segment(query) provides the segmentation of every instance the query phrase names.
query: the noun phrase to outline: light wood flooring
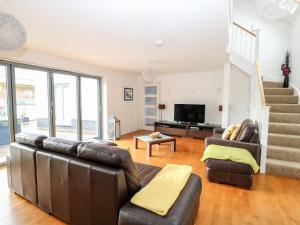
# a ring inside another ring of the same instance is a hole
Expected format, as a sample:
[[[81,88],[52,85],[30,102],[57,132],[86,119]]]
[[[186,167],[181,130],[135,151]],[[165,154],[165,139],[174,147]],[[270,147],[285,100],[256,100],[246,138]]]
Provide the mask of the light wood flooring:
[[[174,153],[170,151],[170,146],[168,143],[153,147],[153,153],[151,158],[146,158],[146,152],[145,145],[140,144],[141,149],[134,149],[133,135],[145,134],[144,130],[123,136],[121,140],[117,141],[119,146],[130,150],[134,161],[162,167],[168,163],[187,164],[193,166],[193,172],[202,177],[202,190],[200,206],[196,225],[282,225],[300,225],[300,180],[286,178],[259,174],[255,176],[253,190],[246,190],[227,185],[210,183],[206,180],[204,164],[199,162],[204,150],[204,141],[187,138],[177,138],[177,151]],[[65,224],[56,218],[45,213],[22,198],[8,191],[6,179],[6,169],[0,169],[0,224],[23,225],[43,225],[50,224],[52,225]]]

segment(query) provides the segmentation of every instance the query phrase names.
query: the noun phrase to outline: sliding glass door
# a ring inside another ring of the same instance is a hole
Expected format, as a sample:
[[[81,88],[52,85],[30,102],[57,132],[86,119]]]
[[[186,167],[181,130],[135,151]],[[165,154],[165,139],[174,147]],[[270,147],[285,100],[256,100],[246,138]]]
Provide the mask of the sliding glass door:
[[[16,104],[17,126],[17,132],[26,132],[49,135],[49,106],[48,101],[49,97],[48,92],[48,73],[45,71],[36,70],[20,68],[16,67],[14,71],[15,75],[15,86]]]
[[[0,61],[0,157],[7,155],[7,146],[10,142],[15,140],[15,134],[22,132],[41,134],[74,140],[81,140],[96,137],[101,137],[101,113],[100,109],[101,105],[101,78],[93,77],[76,73],[60,71],[53,69]]]
[[[8,103],[8,94],[7,89],[8,91],[7,84],[7,67],[2,65],[0,65],[0,165],[2,164],[1,163],[5,162],[5,155],[8,153],[9,149],[7,145],[10,141],[10,135],[9,137],[10,132],[9,128],[9,124]]]
[[[77,140],[79,135],[78,136],[78,132],[77,126],[78,120],[77,89],[77,78],[78,77],[64,74],[54,73],[53,80],[54,85],[55,109],[55,124],[56,136],[61,138],[65,138],[73,140]]]
[[[97,79],[82,77],[81,80],[81,102],[82,108],[81,106],[82,122],[82,139],[85,139],[99,136],[98,132],[99,130],[100,123],[99,118],[100,108],[99,93],[99,80]]]

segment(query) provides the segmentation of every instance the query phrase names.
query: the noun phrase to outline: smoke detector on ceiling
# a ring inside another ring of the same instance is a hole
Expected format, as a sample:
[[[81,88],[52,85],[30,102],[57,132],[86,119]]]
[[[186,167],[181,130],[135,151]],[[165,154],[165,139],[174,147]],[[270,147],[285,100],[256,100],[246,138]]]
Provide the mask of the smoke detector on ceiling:
[[[156,40],[155,45],[157,47],[163,47],[165,45],[165,41],[163,40]]]

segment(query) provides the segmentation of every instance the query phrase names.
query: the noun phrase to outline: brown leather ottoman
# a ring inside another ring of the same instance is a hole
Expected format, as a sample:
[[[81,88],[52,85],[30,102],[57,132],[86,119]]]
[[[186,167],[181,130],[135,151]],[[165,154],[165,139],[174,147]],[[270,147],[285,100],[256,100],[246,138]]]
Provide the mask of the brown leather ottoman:
[[[254,172],[251,166],[248,165],[243,163],[239,163],[228,160],[209,159],[205,161],[206,167],[206,173],[207,179],[211,182],[218,183],[222,183],[234,185],[243,188],[251,189],[253,182],[253,174]]]

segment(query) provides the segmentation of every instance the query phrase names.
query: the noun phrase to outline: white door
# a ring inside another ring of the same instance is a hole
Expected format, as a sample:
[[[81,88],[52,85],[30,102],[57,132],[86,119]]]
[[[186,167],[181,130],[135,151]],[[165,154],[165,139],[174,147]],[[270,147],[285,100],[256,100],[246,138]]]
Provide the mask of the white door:
[[[158,116],[159,114],[158,110],[159,98],[159,86],[155,84],[148,84],[144,86],[144,100],[143,98],[144,104],[144,118],[143,116],[144,129],[149,130],[154,130],[154,122],[158,120]]]

